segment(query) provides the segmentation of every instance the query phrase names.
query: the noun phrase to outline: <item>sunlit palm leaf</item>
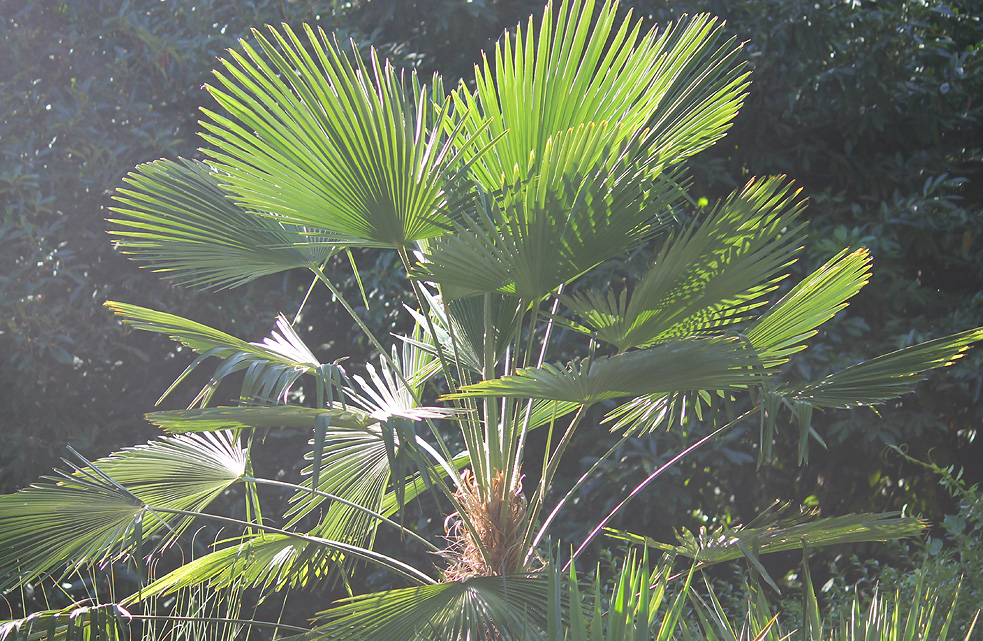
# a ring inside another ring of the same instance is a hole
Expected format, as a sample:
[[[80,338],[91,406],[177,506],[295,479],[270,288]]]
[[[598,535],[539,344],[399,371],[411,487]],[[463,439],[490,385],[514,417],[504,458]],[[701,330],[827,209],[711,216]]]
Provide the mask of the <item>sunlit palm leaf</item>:
[[[318,616],[331,621],[315,629],[308,639],[393,641],[462,641],[466,639],[538,639],[545,626],[546,578],[538,576],[505,576],[501,577],[476,577],[463,581],[370,594],[349,599]]]
[[[418,341],[404,341],[401,354],[394,347],[389,359],[380,357],[378,369],[370,363],[365,366],[368,378],[355,374],[349,376],[353,384],[345,388],[346,398],[378,421],[385,421],[392,417],[401,417],[416,421],[427,419],[452,417],[457,411],[449,408],[419,406],[423,386],[440,368],[440,363],[434,353],[423,348]]]
[[[458,161],[449,148],[456,136],[446,136],[442,126],[449,102],[440,103],[442,88],[422,89],[413,73],[407,81],[387,62],[380,62],[374,51],[366,62],[354,51],[355,64],[325,34],[306,27],[303,39],[284,25],[282,32],[270,27],[269,38],[254,30],[259,51],[241,40],[244,55],[231,50],[222,72],[216,72],[217,86],[207,88],[232,119],[207,110],[203,137],[215,147],[207,152],[227,176],[227,187],[242,205],[294,223],[357,239],[360,244],[397,247],[445,233],[455,198],[446,192],[454,184],[450,173]]]
[[[834,373],[821,380],[796,389],[790,396],[797,400],[822,408],[845,408],[878,404],[912,391],[912,387],[924,378],[924,371],[948,366],[961,357],[975,343],[983,340],[983,328],[977,328],[912,346],[857,364]]]
[[[772,367],[786,362],[789,356],[806,348],[804,341],[816,334],[818,327],[848,305],[847,301],[867,283],[870,277],[870,254],[862,248],[855,251],[843,250],[797,285],[779,301],[769,309],[744,332],[747,338],[760,353],[763,366]]]
[[[238,479],[246,468],[243,453],[226,434],[183,435],[124,450],[93,464],[94,470],[87,469],[26,488],[15,494],[0,497],[0,589],[70,566],[79,567],[98,563],[130,553],[149,535],[169,523],[169,540],[188,524],[186,517],[158,512],[151,509],[199,510]]]
[[[90,641],[96,639],[103,641],[122,641],[131,639],[129,628],[131,616],[127,610],[116,604],[94,606],[83,606],[73,605],[61,610],[49,610],[34,613],[25,618],[0,623],[0,641]]]
[[[201,363],[213,356],[222,361],[210,381],[198,395],[193,403],[206,404],[222,379],[233,373],[246,370],[241,396],[245,399],[281,399],[303,374],[319,373],[323,367],[282,315],[277,320],[277,330],[261,342],[247,342],[202,324],[178,316],[123,303],[107,302],[107,306],[126,324],[138,329],[164,334],[200,354],[161,397],[165,397]],[[322,385],[331,383],[322,375],[318,380]]]
[[[294,225],[283,224],[271,218],[249,213],[234,203],[219,185],[222,178],[201,162],[161,160],[141,165],[124,179],[132,188],[118,190],[114,198],[120,206],[111,209],[119,218],[109,220],[117,226],[111,232],[122,252],[147,263],[155,270],[188,286],[221,289],[241,285],[262,276],[294,268],[321,264],[338,249],[321,233]]]
[[[262,533],[255,536],[223,542],[232,544],[193,560],[157,579],[124,601],[124,606],[195,586],[206,585],[214,589],[226,589],[232,587],[249,587],[262,589],[292,587],[315,587],[323,583],[332,571],[337,571],[341,555],[319,547],[310,542],[282,535]],[[316,553],[310,554],[312,547]]]
[[[737,48],[732,41],[717,48],[721,28],[705,15],[687,20],[680,26],[642,35],[640,23],[619,19],[614,2],[605,2],[595,17],[594,0],[562,3],[558,10],[550,3],[544,11],[537,39],[531,20],[524,35],[521,26],[497,46],[492,60],[476,67],[476,92],[459,89],[454,95],[458,108],[467,108],[463,129],[486,140],[504,136],[473,168],[473,173],[485,190],[494,191],[517,178],[521,182],[539,173],[549,138],[557,133],[589,123],[618,123],[620,133],[612,141],[615,150],[644,127],[652,128],[646,138],[649,155],[657,156],[661,163],[671,163],[707,146],[722,135],[740,106],[745,80],[733,64]],[[583,158],[589,166],[598,160],[604,148],[598,147]],[[486,123],[477,116],[490,120],[485,132],[478,132]]]
[[[781,269],[787,266],[797,248],[800,228],[792,225],[803,204],[782,179],[774,178],[749,184],[723,202],[707,220],[694,224],[677,238],[670,238],[654,260],[654,265],[634,288],[630,298],[626,292],[593,291],[562,298],[566,305],[580,315],[598,338],[622,350],[719,329],[745,320],[752,311],[764,303],[762,297],[774,290]]]
[[[377,513],[381,510],[383,498],[392,474],[391,461],[379,424],[372,428],[360,430],[345,429],[328,426],[322,437],[321,450],[316,457],[313,452],[304,457],[309,461],[317,461],[320,466],[315,477],[312,464],[301,471],[307,477],[302,485],[311,488],[316,477],[316,490],[336,496]],[[313,531],[317,536],[362,545],[372,540],[378,521],[368,514],[343,503],[334,501],[329,503],[325,514]],[[298,490],[290,500],[292,505],[286,514],[291,517],[287,527],[294,525],[325,501],[325,497]],[[312,447],[318,447],[318,442],[312,441]]]
[[[313,484],[320,494],[299,490],[290,498],[291,506],[285,514],[290,518],[287,526],[291,527],[327,501],[325,493],[366,509],[362,510],[340,501],[330,501],[325,514],[311,532],[318,537],[359,545],[370,544],[379,520],[370,514],[384,511],[383,501],[392,474],[391,461],[383,434],[384,425],[377,419],[352,407],[317,409],[288,406],[269,407],[213,408],[159,412],[148,415],[148,419],[172,432],[194,432],[228,429],[286,427],[311,433],[319,423],[324,426],[317,440],[310,441],[312,447],[321,447],[320,453],[307,453],[306,460],[312,462],[301,472],[307,477],[302,485],[310,489]],[[420,489],[413,486],[406,493],[410,499],[418,495]],[[304,542],[294,542],[300,551],[304,549]],[[319,467],[315,478],[313,467],[315,460]]]
[[[562,367],[547,365],[541,368],[519,369],[515,374],[462,387],[460,393],[445,395],[449,398],[491,396],[510,396],[587,403],[624,396],[651,395],[691,390],[744,389],[761,381],[761,375],[751,369],[757,364],[757,355],[737,338],[679,340],[661,344],[652,348],[596,359],[590,363],[583,361]]]

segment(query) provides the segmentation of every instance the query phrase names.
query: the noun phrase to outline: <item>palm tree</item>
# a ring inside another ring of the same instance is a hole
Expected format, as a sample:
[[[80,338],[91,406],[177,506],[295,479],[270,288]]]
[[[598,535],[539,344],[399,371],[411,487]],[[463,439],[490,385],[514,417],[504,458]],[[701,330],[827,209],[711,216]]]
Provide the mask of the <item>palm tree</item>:
[[[766,454],[779,420],[798,424],[801,460],[808,455],[812,411],[880,403],[909,391],[925,370],[948,365],[983,336],[979,328],[881,356],[804,385],[783,382],[781,366],[869,280],[871,259],[865,249],[844,250],[798,284],[786,285],[786,273],[803,241],[803,199],[785,177],[754,179],[703,215],[694,215],[687,193],[686,160],[723,136],[741,105],[749,82],[734,41],[723,41],[718,21],[702,14],[651,32],[618,17],[616,1],[569,0],[507,35],[476,68],[474,82],[447,93],[436,75],[428,85],[371,54],[350,53],[322,31],[271,27],[228,53],[209,88],[220,109],[203,109],[204,160],[157,161],[136,167],[117,194],[113,233],[119,249],[181,284],[207,289],[234,287],[265,275],[301,268],[330,290],[378,352],[378,361],[359,368],[321,362],[283,315],[268,338],[252,343],[184,318],[123,303],[107,303],[124,324],[168,335],[198,355],[175,385],[206,361],[217,362],[213,376],[186,410],[148,413],[169,435],[91,463],[79,454],[73,468],[0,500],[0,590],[66,572],[133,562],[141,586],[130,596],[37,613],[0,626],[0,638],[125,638],[130,617],[144,621],[145,633],[232,637],[248,628],[311,639],[650,638],[670,637],[694,569],[722,560],[774,550],[913,535],[923,524],[893,514],[791,522],[685,538],[672,547],[648,542],[669,557],[652,572],[644,551],[627,559],[612,600],[619,615],[604,615],[599,594],[584,611],[573,563],[587,542],[560,564],[547,537],[550,527],[596,466],[557,501],[548,490],[578,428],[598,418],[598,402],[621,400],[601,418],[624,440],[675,423],[684,407],[712,419],[716,405],[742,403],[747,410],[700,441],[756,416]],[[387,346],[367,328],[325,271],[328,260],[357,246],[397,252],[415,297],[412,330]],[[239,595],[249,588],[263,595],[323,585],[346,585],[353,570],[367,566],[386,569],[408,587],[350,597],[328,608],[309,629],[241,616]],[[303,476],[294,483],[255,476],[251,460],[267,428],[301,431],[310,439]],[[146,560],[184,538],[202,521],[238,529],[236,535],[146,584]],[[620,292],[596,286],[589,273],[605,262],[641,245],[653,247],[651,267]],[[440,544],[411,529],[399,515],[407,503],[428,492],[450,506]],[[406,542],[435,554],[436,567],[417,567],[374,548],[378,528],[395,528]],[[527,434],[543,429],[547,446],[540,479],[524,485]],[[240,519],[207,512],[210,502],[235,484],[246,500]],[[243,377],[238,405],[211,406],[217,383],[238,372]],[[692,558],[679,598],[665,596],[673,558]],[[263,504],[258,489],[265,484],[294,491],[288,506]],[[664,470],[659,470],[623,500],[618,511]],[[555,345],[558,326],[578,339]],[[157,615],[167,598],[185,608]],[[577,355],[563,363],[549,362],[560,353]],[[604,531],[612,511],[587,538]]]

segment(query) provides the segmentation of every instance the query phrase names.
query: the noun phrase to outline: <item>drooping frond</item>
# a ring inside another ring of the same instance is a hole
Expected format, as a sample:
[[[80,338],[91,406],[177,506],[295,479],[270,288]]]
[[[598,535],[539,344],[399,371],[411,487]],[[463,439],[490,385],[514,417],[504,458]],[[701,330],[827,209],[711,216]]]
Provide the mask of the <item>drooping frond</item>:
[[[281,589],[287,586],[298,587],[316,587],[324,582],[331,572],[339,571],[342,555],[320,547],[311,542],[277,534],[260,533],[255,535],[219,542],[223,547],[191,561],[155,580],[125,600],[123,605],[145,601],[191,587],[203,585],[216,589],[239,588]]]
[[[652,266],[634,288],[630,298],[626,291],[590,291],[562,298],[564,303],[581,316],[597,338],[612,344],[620,350],[651,345],[658,342],[722,329],[746,319],[754,309],[764,304],[763,297],[775,289],[777,281],[784,276],[778,273],[790,263],[799,243],[801,227],[793,224],[803,204],[790,189],[790,185],[779,177],[750,183],[724,201],[706,220],[695,223],[677,237],[670,237],[656,256]]]
[[[321,232],[249,212],[236,204],[220,186],[222,178],[202,162],[160,160],[139,166],[124,179],[131,188],[120,188],[114,197],[119,206],[111,208],[118,217],[109,220],[116,228],[110,231],[122,252],[147,263],[154,270],[187,286],[209,289],[222,289],[242,285],[259,277],[313,264],[321,264],[337,251],[339,239],[333,239]]]
[[[106,306],[113,310],[124,323],[138,329],[164,334],[200,354],[164,393],[161,398],[165,397],[201,363],[213,356],[222,361],[209,382],[198,395],[192,405],[198,403],[205,405],[221,380],[232,373],[246,370],[240,397],[247,399],[280,400],[302,375],[312,373],[318,375],[319,385],[332,386],[334,381],[321,370],[332,368],[321,364],[281,314],[277,321],[277,330],[261,342],[247,342],[197,322],[170,314],[123,303],[107,302]]]
[[[785,518],[788,505],[775,504],[764,511],[747,526],[719,527],[713,530],[702,529],[696,534],[684,529],[677,534],[678,545],[671,545],[657,542],[650,538],[609,529],[609,535],[694,559],[700,567],[745,558],[778,591],[777,587],[758,559],[761,554],[797,550],[850,543],[893,540],[918,535],[928,526],[927,522],[895,513],[871,514],[867,513],[816,519],[816,511],[804,511]]]
[[[797,388],[789,395],[797,401],[805,402],[815,407],[844,409],[857,406],[878,404],[910,392],[915,384],[925,378],[924,373],[929,370],[950,365],[961,357],[975,343],[983,340],[983,328],[976,328],[909,347],[871,359],[833,373],[823,379]]]
[[[309,432],[313,429],[318,419],[329,419],[332,426],[339,428],[362,429],[378,424],[377,420],[352,406],[323,408],[319,409],[290,405],[266,407],[222,407],[154,412],[146,415],[147,420],[172,433],[206,432],[228,429],[241,429],[245,428],[262,429],[284,427]]]
[[[302,38],[285,25],[281,31],[270,27],[268,37],[253,31],[259,50],[241,40],[242,54],[231,49],[209,92],[232,118],[205,109],[204,138],[214,148],[205,150],[225,175],[225,186],[241,205],[291,223],[310,226],[364,245],[399,247],[445,233],[460,195],[455,193],[457,155],[450,147],[455,142],[468,149],[468,142],[453,133],[446,135],[443,126],[450,104],[439,87],[422,88],[413,72],[408,79],[372,51],[366,61],[354,50],[354,62],[323,32],[306,27]]]
[[[97,564],[138,550],[147,536],[166,527],[165,542],[173,539],[190,521],[184,516],[160,512],[161,508],[192,511],[202,509],[244,473],[245,461],[243,453],[226,433],[181,435],[126,449],[69,474],[30,486],[15,494],[0,497],[0,589],[69,567],[80,567]]]
[[[95,639],[103,641],[129,641],[131,634],[128,630],[133,616],[123,607],[117,604],[89,605],[75,604],[59,610],[49,610],[37,612],[21,619],[0,622],[0,641],[89,641]]]

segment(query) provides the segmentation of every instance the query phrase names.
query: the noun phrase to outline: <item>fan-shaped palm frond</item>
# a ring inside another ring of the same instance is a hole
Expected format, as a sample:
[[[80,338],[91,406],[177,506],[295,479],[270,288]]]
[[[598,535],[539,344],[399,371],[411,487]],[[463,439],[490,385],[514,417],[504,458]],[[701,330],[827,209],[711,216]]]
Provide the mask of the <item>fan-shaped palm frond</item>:
[[[545,613],[547,579],[543,576],[495,576],[491,577],[474,577],[467,580],[377,593],[351,598],[317,616],[330,622],[316,628],[308,639],[395,641],[462,641],[466,639],[539,639],[546,624]]]
[[[798,387],[789,395],[797,401],[807,403],[815,407],[844,409],[857,406],[878,404],[910,392],[915,384],[924,379],[924,371],[948,366],[961,357],[975,343],[983,339],[983,328],[976,328],[909,347],[862,362],[834,373],[821,380]]]
[[[486,191],[496,191],[516,180],[522,182],[540,173],[548,164],[542,159],[553,135],[591,123],[617,124],[618,131],[609,149],[620,150],[625,141],[647,126],[645,155],[657,157],[660,164],[669,164],[706,147],[721,136],[740,107],[746,82],[734,60],[737,48],[732,41],[717,47],[721,27],[705,15],[683,20],[680,25],[642,35],[640,22],[618,19],[616,2],[605,2],[597,13],[593,0],[582,2],[563,2],[557,10],[551,1],[544,11],[537,38],[531,21],[524,35],[521,26],[497,45],[493,58],[476,67],[476,89],[473,94],[462,87],[453,94],[457,108],[467,110],[462,119],[464,131],[487,141],[502,137],[473,167],[472,173]],[[595,147],[582,160],[592,166],[602,157],[606,147]]]
[[[789,356],[806,348],[804,341],[816,334],[818,327],[848,305],[847,301],[867,283],[870,277],[870,254],[865,248],[851,252],[846,248],[807,277],[747,328],[743,334],[760,354],[763,366],[772,367],[780,365],[787,361]]]
[[[290,500],[292,506],[285,512],[290,519],[286,527],[292,527],[328,500],[329,505],[319,523],[310,532],[318,537],[359,545],[370,544],[380,519],[378,515],[385,509],[384,501],[393,471],[393,459],[403,460],[404,442],[394,439],[391,450],[383,431],[390,428],[378,419],[352,407],[316,409],[287,406],[268,407],[213,408],[159,412],[148,415],[148,419],[170,431],[181,432],[196,432],[227,429],[286,427],[315,433],[311,443],[313,450],[305,458],[312,463],[301,471],[307,478]],[[403,501],[414,498],[423,489],[400,479],[396,483],[406,487]],[[428,470],[428,475],[441,475],[440,469]],[[353,559],[347,557],[344,562],[346,568]],[[263,479],[250,479],[257,483],[268,482]],[[388,516],[396,510],[388,508]]]
[[[314,449],[306,458],[313,463],[301,470],[307,477],[302,486],[335,496],[377,513],[381,510],[383,498],[393,472],[391,464],[402,444],[397,445],[397,452],[390,452],[382,433],[385,427],[377,425],[369,429],[357,430],[338,428],[328,425],[323,434],[318,434],[311,444]],[[332,501],[314,531],[319,536],[360,545],[372,540],[378,521],[369,514],[345,503]],[[299,489],[291,499],[292,507],[286,512],[291,518],[288,526],[295,524],[326,500],[324,496]]]
[[[442,132],[449,105],[439,85],[432,89],[422,88],[413,72],[407,80],[387,62],[380,62],[374,50],[366,61],[355,50],[353,63],[325,34],[306,27],[304,40],[284,25],[282,32],[270,27],[269,38],[254,30],[259,51],[241,40],[244,55],[231,50],[209,91],[232,119],[205,109],[204,137],[215,149],[206,150],[226,177],[227,188],[243,206],[295,224],[307,225],[352,239],[359,244],[404,248],[415,241],[443,234],[453,213],[456,157],[450,145],[468,148],[468,141]]]
[[[202,162],[188,160],[176,161],[160,160],[139,166],[124,179],[132,188],[118,190],[114,198],[120,205],[111,209],[119,218],[109,219],[117,228],[111,231],[120,250],[138,260],[147,261],[152,269],[187,286],[220,289],[239,286],[262,276],[294,268],[321,264],[338,250],[337,243],[342,239],[333,239],[319,231],[280,222],[270,217],[253,214],[236,205],[220,186],[222,178]]]
[[[333,388],[337,377],[330,366],[321,365],[282,315],[277,320],[277,330],[261,342],[246,342],[218,330],[178,316],[123,303],[107,302],[107,306],[125,323],[138,329],[165,334],[200,354],[160,397],[165,398],[192,370],[212,356],[223,360],[210,380],[191,404],[206,404],[223,378],[235,372],[245,370],[246,374],[242,386],[241,397],[245,399],[279,399],[284,397],[294,383],[305,374],[315,374],[320,385]]]
[[[601,170],[584,178],[575,173],[538,176],[518,187],[513,201],[502,204],[490,198],[481,199],[475,216],[455,225],[455,233],[432,241],[423,261],[414,269],[413,276],[441,284],[446,297],[453,292],[457,297],[494,292],[511,294],[525,301],[538,301],[549,292],[607,259],[627,251],[649,239],[666,224],[668,208],[680,197],[679,185],[673,180],[658,178],[647,181]],[[576,159],[581,151],[571,143],[560,150]],[[557,135],[562,143],[580,135],[579,130]]]
[[[620,293],[591,291],[562,298],[563,302],[582,317],[598,339],[613,344],[620,350],[650,345],[662,341],[716,330],[745,320],[752,311],[764,303],[762,297],[775,289],[779,271],[789,264],[799,242],[799,228],[792,225],[803,205],[780,177],[750,183],[724,201],[707,220],[694,224],[679,236],[668,239],[654,260],[654,265],[635,287],[629,299],[626,290]]]
[[[460,393],[448,394],[445,398],[493,396],[509,396],[567,401],[586,404],[622,396],[648,395],[690,390],[745,389],[762,381],[761,374],[753,370],[757,363],[757,355],[736,338],[678,340],[661,344],[651,348],[569,364],[563,367],[547,365],[540,368],[524,368],[511,375],[462,387]]]
[[[122,556],[140,547],[144,538],[165,526],[171,531],[164,541],[172,540],[189,522],[185,516],[160,511],[165,510],[195,511],[201,509],[242,475],[245,468],[244,454],[227,434],[215,434],[175,436],[121,451],[73,473],[28,487],[15,494],[0,497],[0,589],[35,578],[64,566],[82,567]]]

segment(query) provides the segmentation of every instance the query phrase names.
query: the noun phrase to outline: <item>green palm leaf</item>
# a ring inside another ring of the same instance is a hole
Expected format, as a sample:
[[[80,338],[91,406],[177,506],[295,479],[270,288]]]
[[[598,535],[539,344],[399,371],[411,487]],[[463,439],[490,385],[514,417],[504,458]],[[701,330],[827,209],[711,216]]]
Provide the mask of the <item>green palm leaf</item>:
[[[118,604],[109,604],[92,606],[75,604],[60,610],[49,610],[36,612],[22,619],[0,622],[0,641],[89,641],[95,639],[103,641],[127,641],[131,638],[129,627],[132,616],[128,611]]]
[[[200,354],[161,396],[161,400],[165,397],[201,363],[212,356],[223,360],[209,381],[191,404],[206,404],[223,378],[233,373],[245,370],[246,374],[242,386],[241,397],[245,399],[281,399],[296,381],[305,374],[316,374],[320,385],[330,385],[329,377],[323,375],[325,366],[321,365],[282,315],[277,319],[277,330],[261,342],[247,342],[202,324],[174,315],[123,303],[107,302],[106,306],[113,310],[124,323],[138,329],[164,334]]]
[[[152,509],[199,510],[238,479],[246,469],[244,455],[227,434],[183,435],[124,450],[71,474],[26,488],[13,495],[0,496],[0,590],[54,571],[63,566],[78,567],[100,563],[123,556],[140,547],[143,539],[166,525],[171,533],[164,541],[172,540],[188,523],[186,517],[158,512]]]
[[[304,457],[311,462],[302,471],[306,478],[302,485],[291,498],[286,514],[290,518],[287,527],[292,527],[331,497],[343,499],[331,501],[319,523],[310,533],[322,538],[358,545],[371,541],[379,520],[371,514],[383,512],[386,492],[393,473],[392,459],[403,459],[404,442],[394,444],[394,451],[390,452],[383,434],[383,429],[390,429],[371,416],[352,407],[317,409],[288,406],[266,407],[215,408],[159,412],[148,415],[148,419],[170,431],[193,432],[227,429],[287,427],[311,433],[318,427],[317,437],[309,442],[313,450]],[[421,489],[410,483],[404,499],[416,497]],[[305,544],[301,541],[295,543],[302,550]],[[391,515],[396,509],[387,509],[387,515]],[[354,559],[345,559],[346,566]]]
[[[306,639],[397,641],[456,641],[468,638],[537,639],[544,628],[547,580],[541,576],[496,576],[492,577],[474,577],[467,580],[377,593],[351,598],[317,616],[331,621],[314,630]]]
[[[564,2],[558,9],[548,3],[536,38],[531,20],[524,35],[521,26],[497,45],[492,60],[476,67],[476,89],[473,94],[462,87],[453,94],[457,108],[467,110],[461,118],[465,132],[488,142],[502,137],[473,167],[472,173],[485,190],[496,191],[516,180],[524,181],[543,171],[545,151],[553,135],[590,123],[617,123],[619,132],[612,140],[614,151],[647,126],[645,153],[668,165],[707,146],[722,135],[741,104],[746,79],[733,64],[737,49],[732,40],[717,48],[721,28],[712,19],[702,15],[657,34],[654,30],[641,36],[641,23],[618,18],[616,2],[605,2],[595,16],[593,0]],[[582,158],[588,167],[598,162],[605,147],[596,147]]]
[[[894,513],[860,514],[815,519],[816,511],[807,511],[788,517],[782,517],[789,505],[774,504],[746,526],[727,527],[723,526],[713,530],[702,529],[695,535],[685,528],[677,534],[678,545],[671,545],[657,542],[650,538],[610,529],[606,530],[611,536],[691,558],[701,567],[745,558],[777,592],[777,586],[757,558],[761,554],[797,550],[850,543],[893,540],[918,535],[928,526],[926,522]]]
[[[847,301],[867,283],[870,277],[870,254],[865,248],[851,252],[846,248],[801,282],[745,330],[745,336],[760,354],[763,366],[772,367],[780,365],[787,361],[789,356],[806,348],[804,341],[816,334],[818,327],[848,305]]]
[[[799,228],[792,225],[803,205],[780,177],[752,183],[723,202],[706,221],[694,224],[677,238],[670,238],[656,257],[653,266],[636,286],[629,299],[627,292],[593,291],[562,297],[563,302],[582,317],[597,338],[614,345],[621,351],[714,330],[740,322],[764,302],[761,298],[775,289],[779,271],[788,265],[796,248]]]
[[[440,284],[446,297],[453,293],[458,297],[495,292],[510,294],[527,301],[539,300],[552,290],[606,260],[638,246],[663,228],[669,219],[665,212],[681,195],[675,180],[663,178],[644,180],[639,169],[631,167],[600,168],[584,178],[567,159],[559,159],[560,169],[517,186],[503,204],[489,197],[481,200],[475,216],[455,225],[455,234],[434,240],[412,275]],[[547,147],[548,156],[555,149],[573,159],[579,158],[581,151],[575,143],[581,131],[571,130],[557,135],[557,147]]]
[[[508,396],[557,400],[587,404],[623,396],[653,395],[697,389],[708,390],[744,389],[762,381],[761,374],[751,370],[758,362],[756,354],[737,338],[716,338],[712,339],[690,339],[667,342],[651,348],[560,366],[546,365],[540,368],[520,368],[515,374],[462,387],[460,393],[448,394],[445,398]]]
[[[450,101],[440,104],[442,88],[421,88],[414,73],[407,80],[387,62],[381,63],[374,50],[364,62],[356,49],[353,64],[325,34],[306,27],[304,40],[284,25],[282,32],[270,27],[270,39],[254,31],[260,51],[240,40],[244,55],[231,50],[209,91],[232,119],[205,109],[204,138],[215,147],[206,151],[227,176],[227,187],[242,206],[278,217],[281,221],[310,226],[353,239],[359,244],[398,247],[445,233],[456,201],[452,171],[458,161],[450,146],[454,142],[467,149],[468,142],[442,132]]]
[[[153,269],[188,286],[220,289],[239,286],[261,276],[299,267],[321,264],[339,248],[327,242],[323,233],[248,212],[234,203],[220,187],[221,178],[201,162],[160,160],[141,165],[125,179],[132,189],[119,189],[114,197],[119,205],[111,209],[120,217],[109,220],[118,227],[110,232],[123,252],[148,263]]]
[[[232,544],[191,561],[157,579],[123,602],[123,606],[204,584],[213,589],[239,588],[280,589],[287,587],[317,587],[339,568],[341,555],[304,540],[279,534],[261,533],[254,536],[224,541]]]
[[[909,347],[862,362],[834,373],[819,381],[797,388],[789,395],[796,401],[807,403],[815,407],[843,409],[853,407],[878,404],[910,392],[915,384],[925,378],[924,372],[941,367],[947,367],[960,358],[975,343],[983,340],[983,328],[976,328]]]

